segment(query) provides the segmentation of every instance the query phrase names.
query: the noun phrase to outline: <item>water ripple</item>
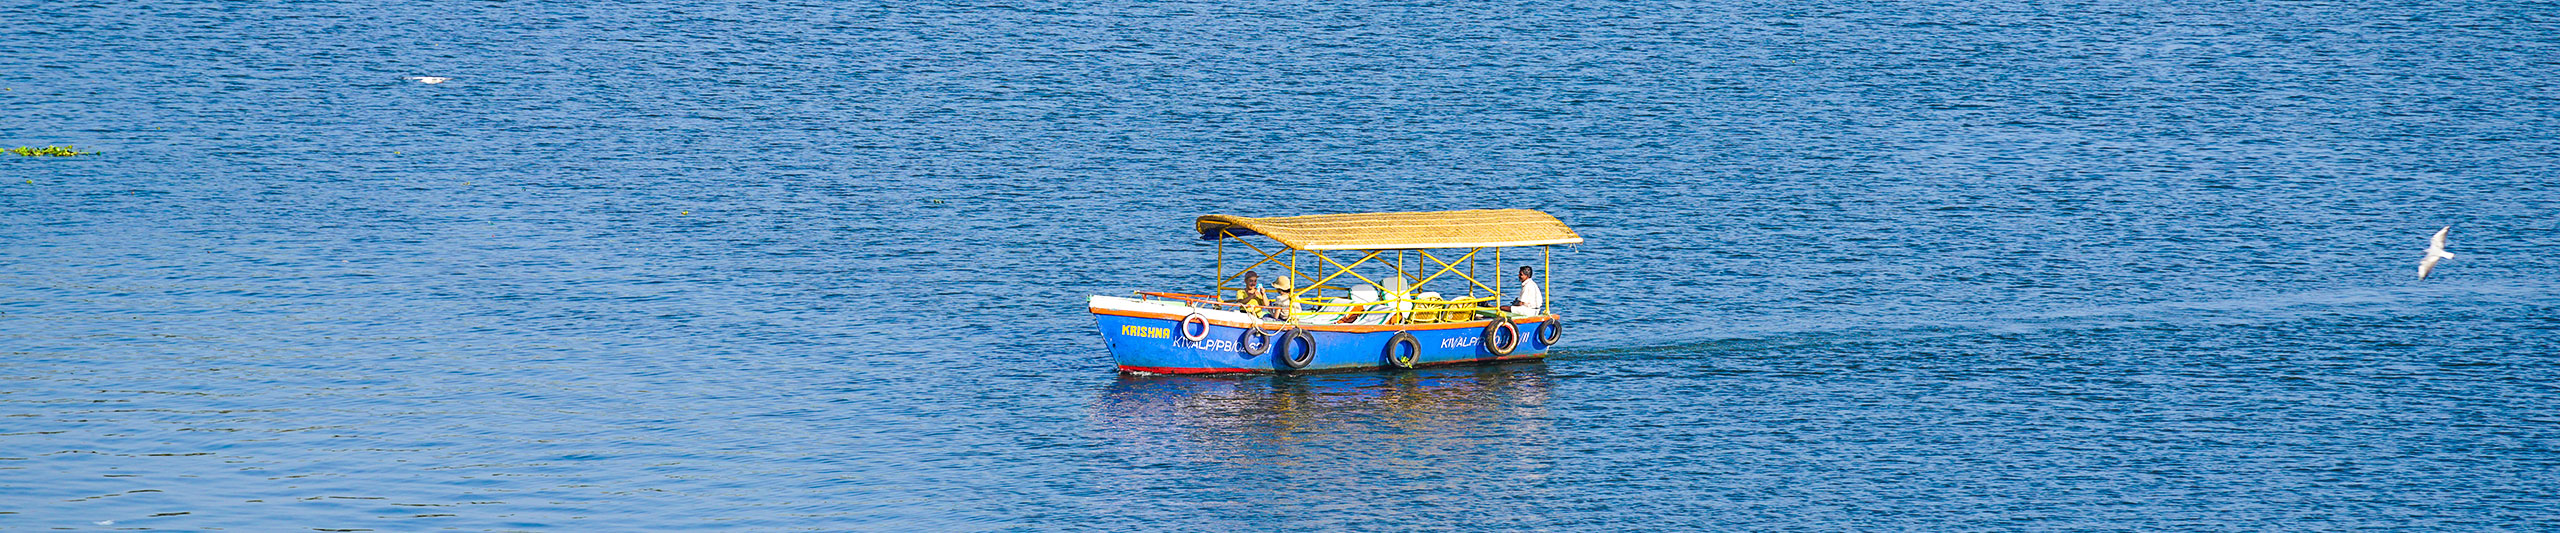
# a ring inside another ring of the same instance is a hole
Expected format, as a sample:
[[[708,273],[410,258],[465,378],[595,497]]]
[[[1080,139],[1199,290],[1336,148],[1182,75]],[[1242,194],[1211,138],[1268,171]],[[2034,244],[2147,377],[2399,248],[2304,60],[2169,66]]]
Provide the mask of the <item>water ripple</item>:
[[[0,159],[0,490],[12,496],[0,527],[361,531],[621,529],[1011,530],[1016,529],[2544,529],[2556,494],[2554,250],[2560,249],[2554,9],[2531,3],[1778,4],[1566,1],[1511,4],[898,4],[478,5],[164,3],[0,6],[0,43],[33,53],[0,56],[0,136],[11,145],[75,144],[99,156]],[[1085,295],[1206,285],[1207,246],[1181,234],[1192,215],[1485,208],[1543,208],[1590,239],[1556,251],[1557,300],[1576,326],[1551,362],[1385,374],[1115,378],[1080,304]],[[2425,234],[2451,224],[2460,255],[2424,284],[2410,279]]]

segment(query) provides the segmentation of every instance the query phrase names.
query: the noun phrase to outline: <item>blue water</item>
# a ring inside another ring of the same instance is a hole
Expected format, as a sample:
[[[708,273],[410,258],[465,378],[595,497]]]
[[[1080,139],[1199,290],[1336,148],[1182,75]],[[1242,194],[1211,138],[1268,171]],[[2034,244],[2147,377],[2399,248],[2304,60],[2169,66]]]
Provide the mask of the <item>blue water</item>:
[[[0,158],[0,529],[311,530],[2139,530],[2560,530],[2560,5],[2540,2],[1565,2],[947,4],[422,2],[10,3],[0,14],[0,146],[73,144],[97,156]],[[1191,217],[1494,207],[1545,209],[1589,239],[1557,251],[1554,300],[1574,325],[1549,362],[1389,373],[1233,378],[1117,376],[1083,297],[1206,286],[1211,249],[1187,234]],[[2427,235],[2449,224],[2455,257],[2422,283],[2414,274]]]

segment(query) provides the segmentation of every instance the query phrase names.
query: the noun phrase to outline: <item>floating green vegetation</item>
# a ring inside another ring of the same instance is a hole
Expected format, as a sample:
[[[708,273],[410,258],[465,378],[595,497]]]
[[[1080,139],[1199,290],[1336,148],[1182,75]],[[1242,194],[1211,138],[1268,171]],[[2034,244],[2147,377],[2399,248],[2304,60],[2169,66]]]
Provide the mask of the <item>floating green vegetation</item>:
[[[42,156],[50,156],[63,157],[85,155],[92,155],[98,153],[93,151],[86,152],[78,151],[70,145],[48,146],[37,148],[23,146],[4,151],[18,155],[31,157]]]

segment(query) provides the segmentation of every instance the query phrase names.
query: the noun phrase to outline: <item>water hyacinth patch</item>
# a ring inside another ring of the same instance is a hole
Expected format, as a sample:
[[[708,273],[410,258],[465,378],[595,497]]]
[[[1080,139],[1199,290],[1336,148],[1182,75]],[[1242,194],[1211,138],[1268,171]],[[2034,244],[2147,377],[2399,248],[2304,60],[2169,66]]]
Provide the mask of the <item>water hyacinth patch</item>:
[[[48,146],[40,148],[27,147],[23,146],[5,151],[22,156],[34,157],[39,156],[50,156],[63,157],[85,155],[92,155],[98,153],[93,151],[85,152],[76,150],[73,146],[68,145]]]

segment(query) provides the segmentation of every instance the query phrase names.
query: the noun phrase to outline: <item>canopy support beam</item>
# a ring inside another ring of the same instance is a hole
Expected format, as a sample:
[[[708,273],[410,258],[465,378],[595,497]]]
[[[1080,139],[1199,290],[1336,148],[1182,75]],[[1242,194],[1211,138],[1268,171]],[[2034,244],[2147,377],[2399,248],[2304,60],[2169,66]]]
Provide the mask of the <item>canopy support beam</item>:
[[[1441,270],[1415,283],[1414,287],[1419,287],[1426,283],[1443,275],[1455,273],[1468,281],[1472,285],[1470,295],[1472,295],[1472,289],[1484,286],[1471,275],[1456,272],[1455,262],[1444,262],[1433,256],[1427,251],[1420,251],[1421,256],[1426,259],[1442,266]],[[1458,262],[1467,262],[1472,267],[1472,259],[1477,253],[1481,252],[1483,248],[1477,248],[1458,259]]]
[[[1351,267],[1364,263],[1377,257],[1382,254],[1383,250],[1370,251],[1361,259],[1346,266],[1320,253],[1313,254],[1327,263],[1332,264],[1338,269],[1335,273],[1308,285],[1301,292],[1315,290],[1313,288],[1342,275],[1347,274],[1367,282],[1374,286],[1383,287],[1384,285],[1369,279],[1351,270]],[[1297,295],[1293,292],[1292,297]]]

